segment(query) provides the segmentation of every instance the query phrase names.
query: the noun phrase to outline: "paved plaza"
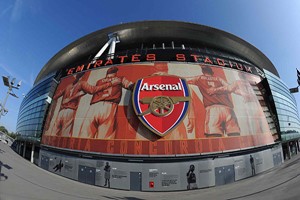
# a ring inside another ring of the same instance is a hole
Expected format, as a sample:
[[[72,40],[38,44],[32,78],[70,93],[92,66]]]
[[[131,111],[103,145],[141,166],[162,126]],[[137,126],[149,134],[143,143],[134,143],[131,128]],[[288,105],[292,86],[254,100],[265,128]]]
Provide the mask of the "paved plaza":
[[[250,178],[235,182],[231,184],[210,188],[188,191],[166,192],[144,192],[126,191],[103,188],[89,185],[74,181],[57,175],[44,170],[36,166],[18,155],[6,144],[0,142],[0,161],[1,167],[0,196],[0,200],[51,200],[55,199],[60,200],[97,200],[101,199],[114,200],[138,200],[151,199],[180,200],[184,199],[201,200],[253,200],[295,200],[300,199],[300,192],[299,188],[300,180],[300,155],[295,156],[290,160],[280,166]]]

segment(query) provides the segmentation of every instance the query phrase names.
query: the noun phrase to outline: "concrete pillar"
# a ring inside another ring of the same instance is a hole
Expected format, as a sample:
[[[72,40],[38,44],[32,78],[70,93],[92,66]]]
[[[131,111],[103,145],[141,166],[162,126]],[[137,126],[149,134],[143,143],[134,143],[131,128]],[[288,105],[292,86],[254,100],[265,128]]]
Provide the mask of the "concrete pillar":
[[[23,153],[22,157],[25,158],[26,148],[26,142],[24,142]]]
[[[17,152],[20,156],[21,152],[21,142],[18,142],[17,145]]]
[[[287,147],[288,159],[291,159],[291,151],[289,141],[287,144]]]
[[[35,145],[33,142],[31,152],[31,160],[30,158],[31,163],[34,163],[34,155],[35,149]]]

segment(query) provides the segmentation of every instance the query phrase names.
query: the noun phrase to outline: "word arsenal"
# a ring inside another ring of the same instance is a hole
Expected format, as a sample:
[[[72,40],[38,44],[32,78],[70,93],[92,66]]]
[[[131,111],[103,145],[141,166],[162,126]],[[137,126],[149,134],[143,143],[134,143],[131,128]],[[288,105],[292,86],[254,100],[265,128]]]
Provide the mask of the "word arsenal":
[[[167,91],[173,91],[171,90],[175,91],[179,91],[182,90],[180,83],[174,84],[151,84],[149,85],[148,83],[144,83],[140,90],[153,91],[158,91],[156,90],[162,91],[166,90]]]

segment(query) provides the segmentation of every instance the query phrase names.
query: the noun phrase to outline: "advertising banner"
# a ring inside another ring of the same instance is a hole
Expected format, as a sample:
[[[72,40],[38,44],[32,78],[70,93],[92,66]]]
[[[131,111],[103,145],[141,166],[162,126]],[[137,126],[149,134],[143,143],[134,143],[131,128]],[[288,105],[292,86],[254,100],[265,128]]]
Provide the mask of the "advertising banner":
[[[274,142],[262,105],[264,105],[261,91],[256,86],[261,80],[260,76],[239,70],[204,64],[196,64],[161,62],[153,62],[151,63],[136,63],[105,67],[73,74],[62,79],[56,91],[45,123],[42,144],[62,148],[108,154],[141,155],[149,156],[162,155],[192,154],[209,153],[266,145]]]

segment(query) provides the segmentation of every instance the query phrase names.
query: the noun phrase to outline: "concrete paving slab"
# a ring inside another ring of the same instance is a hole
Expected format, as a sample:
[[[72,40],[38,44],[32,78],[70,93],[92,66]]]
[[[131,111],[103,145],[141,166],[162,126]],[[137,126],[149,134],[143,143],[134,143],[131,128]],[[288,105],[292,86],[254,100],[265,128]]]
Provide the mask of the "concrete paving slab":
[[[51,200],[55,199],[62,200],[97,200],[101,199],[116,200],[144,200],[148,199],[171,200],[179,200],[192,199],[203,200],[242,200],[295,200],[300,199],[300,190],[298,185],[300,184],[300,154],[294,157],[280,166],[267,171],[250,178],[244,179],[231,184],[210,188],[186,191],[166,192],[144,192],[126,191],[103,188],[85,184],[59,176],[44,170],[36,166],[23,158],[11,150],[6,144],[0,143],[0,160],[2,163],[0,181],[0,200]]]

